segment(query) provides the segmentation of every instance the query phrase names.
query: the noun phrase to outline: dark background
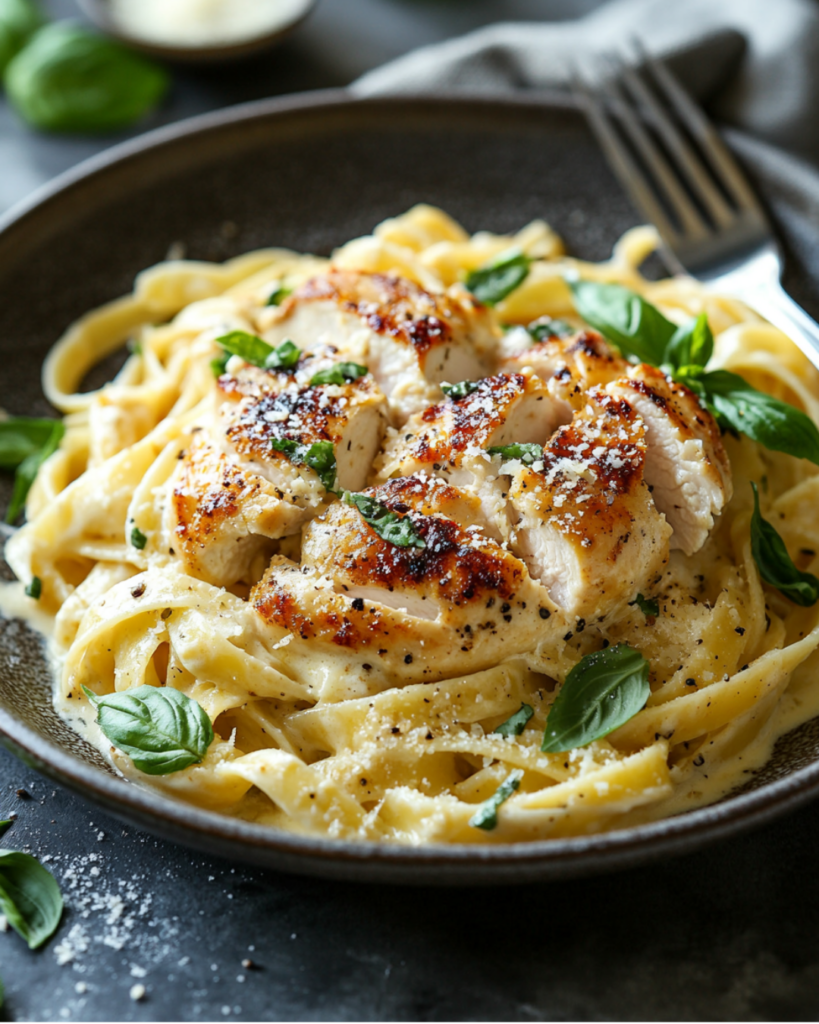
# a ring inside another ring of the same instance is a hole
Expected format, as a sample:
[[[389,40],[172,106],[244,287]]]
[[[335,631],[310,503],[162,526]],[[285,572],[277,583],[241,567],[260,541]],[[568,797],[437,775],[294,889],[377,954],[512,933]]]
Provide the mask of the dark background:
[[[0,751],[0,819],[16,812],[17,820],[1,845],[34,853],[57,875],[68,905],[59,933],[44,950],[32,954],[14,933],[0,934],[0,973],[7,987],[3,1020],[486,1019],[815,1019],[819,1010],[819,806],[808,808],[751,835],[643,869],[586,880],[501,889],[423,890],[343,884],[269,873],[199,856],[114,821]],[[177,73],[172,98],[145,128],[242,100],[317,87],[344,85],[364,71],[412,48],[500,19],[573,17],[597,6],[598,0],[323,0],[312,18],[282,47],[247,65]],[[112,141],[47,138],[30,133],[0,101],[0,210],[4,210],[39,185]],[[75,13],[70,0],[55,0],[47,6],[57,15]],[[144,984],[147,998],[136,1003],[128,995],[133,984]]]

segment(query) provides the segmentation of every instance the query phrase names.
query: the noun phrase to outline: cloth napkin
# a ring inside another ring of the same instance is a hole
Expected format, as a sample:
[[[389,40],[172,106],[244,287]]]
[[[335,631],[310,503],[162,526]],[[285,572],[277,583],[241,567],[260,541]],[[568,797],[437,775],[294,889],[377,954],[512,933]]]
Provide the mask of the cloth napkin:
[[[710,115],[819,164],[819,4],[814,0],[615,0],[574,21],[553,23],[499,23],[443,43],[422,48],[362,76],[351,88],[358,95],[458,92],[472,95],[566,88],[576,64],[587,68],[605,64],[600,58],[610,54],[629,55],[636,36],[651,53],[663,57],[691,91],[709,109]]]

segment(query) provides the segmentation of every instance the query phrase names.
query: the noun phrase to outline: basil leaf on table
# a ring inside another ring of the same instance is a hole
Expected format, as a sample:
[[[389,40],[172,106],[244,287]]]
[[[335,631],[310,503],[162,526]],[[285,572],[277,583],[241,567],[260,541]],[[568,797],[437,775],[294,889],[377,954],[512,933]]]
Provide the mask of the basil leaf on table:
[[[340,385],[360,379],[368,373],[368,367],[352,362],[342,362],[334,365],[313,375],[309,382],[311,386],[330,384]]]
[[[500,807],[519,787],[524,772],[515,769],[499,787],[495,794],[482,804],[479,809],[469,820],[470,826],[489,831],[494,830],[497,826],[497,814]]]
[[[38,948],[53,934],[59,923],[63,908],[63,900],[56,880],[34,857],[24,853],[0,849],[0,908],[10,924],[32,949]]]
[[[532,259],[518,249],[502,254],[485,266],[471,272],[466,278],[465,285],[478,301],[486,305],[492,306],[503,300],[523,282],[528,275]]]
[[[468,397],[478,389],[480,385],[480,381],[463,381],[455,384],[443,383],[440,386],[445,396],[455,401]]]
[[[152,776],[165,775],[182,770],[202,761],[214,739],[214,733],[209,717],[196,701],[172,687],[157,687],[142,685],[131,690],[100,697],[83,685],[83,690],[97,712],[97,723],[108,740],[129,757],[140,771]]]
[[[11,824],[11,820],[4,820],[0,822],[0,835],[1,837]]]
[[[61,132],[92,133],[113,131],[135,122],[157,105],[167,92],[170,80],[167,72],[158,65],[111,40],[87,31],[77,23],[62,20],[40,29],[10,62],[5,73],[4,83],[9,101],[24,120],[43,130]]]
[[[655,618],[659,616],[659,602],[655,599],[646,599],[641,592],[632,602],[629,602],[630,605],[636,605],[646,618],[651,617]]]
[[[426,544],[409,516],[400,516],[379,502],[363,494],[345,491],[342,498],[345,504],[356,508],[366,522],[380,538],[399,547],[414,547],[420,549],[426,548]]]
[[[513,444],[501,446],[492,446],[486,449],[488,454],[492,456],[497,455],[501,456],[505,460],[510,460],[517,459],[521,461],[526,465],[531,465],[535,462],[542,460],[543,456],[543,447],[534,443],[513,443]]]
[[[532,717],[534,713],[533,708],[526,703],[522,703],[520,709],[493,730],[494,733],[504,736],[520,736],[526,725]]]
[[[17,465],[12,496],[6,516],[6,522],[13,525],[23,508],[29,491],[43,462],[56,451],[65,432],[65,427],[61,421],[53,420],[27,420],[19,418],[14,418],[12,427],[6,435],[6,444],[4,449],[2,427],[6,424],[0,424],[0,451],[4,451],[4,456],[7,461],[2,464],[2,468],[14,468],[10,463],[11,458],[21,455],[24,449],[23,442],[26,435],[26,421],[30,424],[28,435],[28,440],[33,447],[44,435],[44,423],[49,425],[48,433],[38,447],[34,447]]]
[[[541,749],[545,752],[562,752],[586,745],[608,734],[628,721],[643,708],[649,695],[649,664],[640,652],[625,644],[619,644],[584,656],[570,671],[549,712]]]
[[[754,497],[754,509],[751,522],[751,543],[753,556],[763,580],[773,586],[795,603],[804,607],[810,607],[819,600],[819,580],[815,575],[801,571],[794,564],[781,537],[773,525],[761,517],[757,485],[752,482]]]
[[[2,75],[11,60],[42,25],[44,20],[42,14],[31,0],[0,0],[0,75]]]
[[[305,445],[290,439],[283,438],[271,440],[271,447],[276,451],[285,455],[291,463],[298,465],[304,464],[317,473],[324,487],[329,491],[335,491],[337,470],[335,452],[332,442],[326,441]]]

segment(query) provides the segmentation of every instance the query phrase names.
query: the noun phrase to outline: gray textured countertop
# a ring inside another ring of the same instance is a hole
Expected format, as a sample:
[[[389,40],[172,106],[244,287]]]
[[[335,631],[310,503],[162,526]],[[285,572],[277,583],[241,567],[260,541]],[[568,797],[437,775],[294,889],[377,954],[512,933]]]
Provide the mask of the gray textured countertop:
[[[758,831],[698,853],[637,870],[587,880],[505,889],[424,890],[370,887],[278,875],[203,857],[121,824],[44,779],[0,749],[0,817],[18,816],[3,845],[29,850],[45,861],[63,886],[68,908],[58,934],[44,950],[31,954],[15,934],[0,934],[0,969],[8,998],[0,1019],[92,1020],[325,1019],[815,1019],[819,1010],[819,886],[815,867],[819,836],[819,804]],[[314,16],[283,47],[242,68],[179,72],[171,100],[149,126],[246,99],[314,87],[343,85],[361,72],[413,47],[501,18],[566,17],[594,7],[598,0],[415,0],[323,0]],[[0,211],[110,141],[47,138],[31,134],[0,101]],[[70,0],[53,0],[49,9],[58,14],[74,13]],[[146,997],[137,1003],[128,995],[133,985],[144,985]]]

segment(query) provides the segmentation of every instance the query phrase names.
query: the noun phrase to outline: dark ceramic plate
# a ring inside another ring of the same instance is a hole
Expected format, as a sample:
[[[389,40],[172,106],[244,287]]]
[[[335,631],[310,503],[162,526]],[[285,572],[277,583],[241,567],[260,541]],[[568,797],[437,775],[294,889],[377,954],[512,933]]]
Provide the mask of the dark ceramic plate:
[[[49,413],[39,387],[40,364],[57,335],[78,315],[129,290],[136,272],[162,259],[172,243],[183,242],[191,258],[220,260],[257,247],[280,245],[322,254],[421,200],[442,206],[472,230],[513,231],[537,216],[550,220],[576,254],[593,259],[606,257],[619,234],[639,220],[606,168],[580,114],[566,101],[354,100],[338,92],[250,105],[159,131],[86,163],[6,218],[0,229],[0,395],[11,413]],[[38,642],[21,623],[0,621],[0,739],[29,764],[121,817],[164,836],[232,858],[299,872],[374,881],[453,884],[510,882],[602,871],[684,851],[761,823],[812,798],[819,790],[819,719],[783,738],[771,762],[742,789],[717,805],[654,824],[601,835],[504,847],[380,847],[298,838],[198,810],[119,779],[51,710],[49,673]],[[816,236],[819,177],[769,149],[739,137],[731,138],[780,225],[792,261],[790,289],[813,313],[819,312],[819,247]]]

